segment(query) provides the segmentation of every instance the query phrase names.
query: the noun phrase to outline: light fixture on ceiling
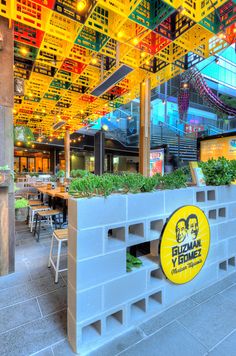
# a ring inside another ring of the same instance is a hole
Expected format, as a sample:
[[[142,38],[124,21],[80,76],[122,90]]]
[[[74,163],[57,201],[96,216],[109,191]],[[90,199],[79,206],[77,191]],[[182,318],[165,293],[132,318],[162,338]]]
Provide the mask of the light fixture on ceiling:
[[[139,39],[135,37],[133,40],[134,41],[132,41],[135,46],[139,43]]]
[[[76,6],[76,8],[79,13],[85,11],[88,5],[88,1],[86,0],[78,0]]]
[[[20,47],[20,53],[24,56],[26,56],[28,53],[28,49],[26,47],[22,47],[21,49]]]
[[[93,57],[91,60],[91,63],[95,65],[96,63],[97,65],[97,58]]]
[[[104,124],[103,126],[102,124],[102,130],[104,131],[108,131],[109,129],[108,125]]]

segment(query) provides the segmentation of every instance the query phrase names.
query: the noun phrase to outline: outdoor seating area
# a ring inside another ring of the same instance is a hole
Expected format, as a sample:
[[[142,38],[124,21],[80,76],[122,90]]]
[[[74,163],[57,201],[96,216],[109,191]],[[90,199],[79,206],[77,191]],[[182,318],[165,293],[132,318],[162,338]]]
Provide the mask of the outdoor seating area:
[[[43,180],[31,181],[33,180],[25,180],[22,188],[22,182],[16,182],[16,199],[22,200],[23,199],[27,199],[27,207],[23,209],[27,212],[27,216],[20,216],[20,220],[25,223],[32,235],[32,239],[38,242],[43,238],[48,237],[48,235],[52,235],[52,244],[48,251],[48,267],[52,265],[55,271],[55,283],[58,283],[58,273],[67,270],[67,268],[60,270],[61,246],[63,241],[65,245],[68,240],[68,194],[65,186],[56,187],[54,182],[52,190],[52,183],[46,182]],[[53,243],[54,237],[58,244],[56,255],[56,263],[53,262]],[[65,236],[62,240],[61,236]]]
[[[0,0],[0,356],[236,356],[236,92],[236,0],[72,0]]]

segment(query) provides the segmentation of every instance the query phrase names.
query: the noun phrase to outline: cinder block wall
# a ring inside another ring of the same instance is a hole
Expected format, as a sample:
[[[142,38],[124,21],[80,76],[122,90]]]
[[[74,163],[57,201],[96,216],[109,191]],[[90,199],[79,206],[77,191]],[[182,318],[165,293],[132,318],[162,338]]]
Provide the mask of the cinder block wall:
[[[75,352],[81,352],[96,348],[131,327],[163,311],[188,296],[226,276],[236,270],[236,186],[224,187],[216,187],[190,188],[137,194],[119,195],[113,195],[106,198],[98,197],[90,199],[69,199],[68,282],[68,334],[69,340]],[[209,220],[211,231],[211,239],[210,250],[205,265],[197,276],[189,283],[182,285],[175,285],[169,282],[162,273],[159,261],[158,250],[161,232],[166,220],[176,209],[185,205],[196,205],[204,211]],[[130,272],[126,272],[126,251],[128,247],[151,240],[151,254],[141,257],[143,265]]]

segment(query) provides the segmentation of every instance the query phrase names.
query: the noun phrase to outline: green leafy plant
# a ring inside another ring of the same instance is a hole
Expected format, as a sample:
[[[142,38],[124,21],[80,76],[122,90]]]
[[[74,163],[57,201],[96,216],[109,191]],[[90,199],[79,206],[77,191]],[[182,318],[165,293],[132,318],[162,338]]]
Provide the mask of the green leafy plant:
[[[26,208],[29,206],[29,201],[27,199],[23,198],[15,200],[15,209],[19,209]]]
[[[223,157],[221,157],[216,160],[217,159],[210,159],[206,162],[200,162],[199,165],[202,169],[205,179],[207,185],[219,186],[220,185],[228,185],[233,181],[236,179],[236,164],[235,160],[231,161]]]
[[[187,186],[188,177],[187,176],[184,172],[183,169],[178,169],[170,173],[166,174],[160,178],[160,188],[163,189],[179,189]]]
[[[152,177],[143,177],[143,184],[141,188],[141,191],[144,192],[151,192],[155,190],[160,185],[161,179],[161,175],[157,174]]]
[[[133,193],[137,193],[140,192],[144,184],[144,178],[141,174],[137,173],[127,173],[122,176],[122,183],[123,189],[127,192]]]
[[[138,268],[142,266],[142,262],[139,258],[135,257],[129,253],[127,251],[126,256],[126,268],[127,272],[131,272],[133,268]]]
[[[59,178],[64,178],[65,176],[65,171],[61,170],[60,170],[56,173],[56,177]]]

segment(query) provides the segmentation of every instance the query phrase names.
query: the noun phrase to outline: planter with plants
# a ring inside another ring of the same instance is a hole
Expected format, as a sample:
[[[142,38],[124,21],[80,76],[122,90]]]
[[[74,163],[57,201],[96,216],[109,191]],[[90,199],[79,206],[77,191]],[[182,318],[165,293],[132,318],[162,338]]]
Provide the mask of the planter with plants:
[[[64,182],[65,175],[65,171],[61,170],[59,170],[56,174],[56,176],[59,180],[59,181],[62,185]]]
[[[15,217],[16,221],[26,221],[27,217],[29,204],[28,200],[24,198],[20,198],[15,200]]]
[[[236,272],[236,217],[234,213],[236,205],[236,185],[230,184],[235,178],[235,162],[228,163],[221,159],[213,162],[201,163],[208,185],[204,187],[188,187],[189,172],[187,168],[177,170],[164,176],[156,175],[147,179],[139,174],[129,174],[125,173],[117,175],[105,174],[101,176],[90,175],[80,178],[74,178],[70,185],[70,197],[68,205],[69,228],[68,251],[68,336],[74,351],[78,353],[110,341],[118,334],[159,313],[222,278],[232,272]],[[186,205],[193,205],[202,209],[207,217],[211,227],[211,247],[205,264],[198,275],[188,283],[180,285],[170,283],[163,274],[159,253],[163,228],[175,210]],[[224,178],[219,169],[219,165],[223,166]]]
[[[12,171],[9,167],[8,165],[3,165],[5,166],[0,166],[0,186],[8,186],[10,184],[11,180],[11,178],[14,178],[14,175]]]

